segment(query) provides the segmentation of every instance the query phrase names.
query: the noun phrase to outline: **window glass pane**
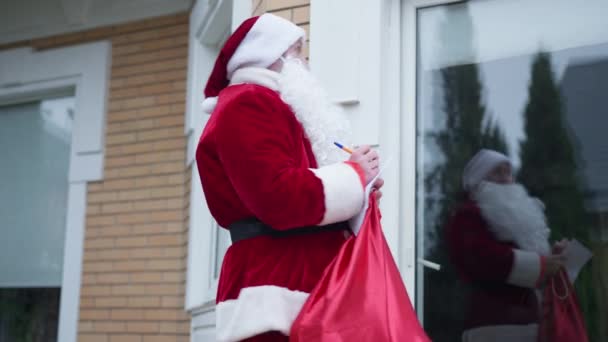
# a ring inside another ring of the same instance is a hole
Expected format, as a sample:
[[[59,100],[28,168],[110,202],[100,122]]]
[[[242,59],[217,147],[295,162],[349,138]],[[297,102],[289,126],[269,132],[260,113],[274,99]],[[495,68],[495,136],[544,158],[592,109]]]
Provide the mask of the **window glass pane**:
[[[231,244],[230,232],[226,229],[221,228],[215,223],[215,229],[217,229],[216,236],[216,242],[215,240],[216,245],[215,266],[214,277],[215,279],[219,278],[220,273],[223,260],[225,254]]]
[[[433,341],[459,341],[464,330],[510,324],[539,323],[538,302],[535,290],[509,284],[515,271],[508,256],[505,261],[488,249],[487,241],[479,237],[487,233],[493,243],[510,248],[529,249],[519,237],[530,232],[526,213],[541,212],[546,216],[552,243],[562,238],[577,239],[593,252],[593,258],[582,270],[574,284],[591,341],[608,341],[608,212],[608,140],[605,136],[608,125],[608,98],[605,93],[608,86],[608,1],[598,0],[581,2],[546,0],[487,0],[418,9],[417,122],[417,205],[418,257],[442,265],[439,271],[419,265],[417,275],[417,302],[423,322]],[[462,184],[464,166],[480,148],[494,149],[508,155],[512,163],[515,182],[524,186],[530,196],[540,199],[544,205],[544,212],[525,201],[513,201],[514,214],[501,221],[488,203],[502,203],[512,195],[503,188],[496,188],[495,197],[482,197],[478,191],[464,191]],[[467,220],[455,220],[463,213],[471,213]],[[518,236],[507,240],[503,233]],[[520,218],[523,223],[513,227]]]
[[[0,291],[0,342],[51,342],[57,340],[57,335],[59,314],[60,288],[23,288],[19,289],[11,288],[2,288]]]
[[[2,182],[0,194],[0,228],[2,236],[0,240],[0,287],[57,287],[61,285],[66,217],[70,148],[74,103],[73,97],[12,106],[0,107],[0,178]]]

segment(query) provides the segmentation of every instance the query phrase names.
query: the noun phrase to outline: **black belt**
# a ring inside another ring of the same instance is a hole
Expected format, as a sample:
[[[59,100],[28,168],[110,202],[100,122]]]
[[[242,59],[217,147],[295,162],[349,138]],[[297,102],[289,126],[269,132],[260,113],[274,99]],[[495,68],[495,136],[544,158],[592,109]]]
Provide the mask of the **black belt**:
[[[255,218],[251,218],[237,221],[229,225],[229,229],[232,242],[233,243],[243,240],[261,236],[282,237],[323,232],[324,231],[339,231],[348,229],[348,225],[344,222],[321,226],[315,226],[296,228],[284,230],[278,230],[274,229]]]

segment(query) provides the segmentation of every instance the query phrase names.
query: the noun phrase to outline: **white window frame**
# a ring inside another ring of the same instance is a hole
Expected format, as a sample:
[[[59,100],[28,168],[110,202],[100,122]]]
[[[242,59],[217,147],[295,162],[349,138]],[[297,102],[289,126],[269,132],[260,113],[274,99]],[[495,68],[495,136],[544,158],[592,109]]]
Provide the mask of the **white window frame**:
[[[75,342],[77,339],[83,251],[87,198],[87,182],[101,180],[103,176],[104,146],[104,128],[106,120],[106,107],[111,56],[111,44],[107,42],[97,42],[37,52],[30,48],[21,48],[0,52],[0,104],[4,105],[39,99],[46,96],[60,93],[70,89],[74,91],[75,103],[75,115],[72,134],[68,180],[69,182],[63,264],[58,335],[58,341]]]
[[[216,262],[217,225],[210,214],[206,204],[195,160],[195,154],[198,141],[209,116],[202,111],[201,104],[204,99],[203,91],[222,44],[233,30],[245,19],[251,16],[252,2],[248,0],[198,0],[192,10],[190,17],[188,84],[185,130],[187,138],[187,166],[191,168],[190,211],[187,277],[185,309],[195,314],[209,312],[214,310],[218,279],[213,275]]]

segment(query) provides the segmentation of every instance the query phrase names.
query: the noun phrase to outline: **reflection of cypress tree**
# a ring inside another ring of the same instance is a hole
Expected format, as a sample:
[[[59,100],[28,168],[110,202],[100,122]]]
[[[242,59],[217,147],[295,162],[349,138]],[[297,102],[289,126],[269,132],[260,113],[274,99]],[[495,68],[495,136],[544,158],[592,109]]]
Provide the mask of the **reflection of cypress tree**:
[[[522,165],[518,175],[519,180],[533,196],[540,198],[546,206],[546,214],[553,238],[575,238],[588,244],[588,229],[587,216],[585,212],[583,192],[577,174],[577,158],[575,149],[566,125],[561,96],[555,82],[549,54],[540,52],[533,61],[528,103],[525,110],[525,132],[526,140],[522,142],[520,153]],[[595,314],[597,309],[594,303],[590,267],[586,266],[575,283],[580,303],[590,332],[596,332],[595,323],[591,319]]]
[[[443,155],[444,162],[430,171],[425,178],[426,192],[440,194],[439,198],[426,197],[427,217],[425,231],[436,243],[428,248],[425,258],[443,265],[440,272],[428,270],[424,273],[424,321],[425,329],[433,341],[460,341],[466,304],[466,289],[458,280],[456,273],[449,260],[443,230],[451,210],[457,205],[462,189],[461,176],[465,165],[476,152],[483,148],[489,148],[507,153],[507,145],[500,128],[488,119],[488,124],[484,125],[485,108],[481,99],[482,88],[477,64],[463,64],[440,69],[442,103],[443,102],[442,114],[445,118],[445,126],[442,131],[429,135]],[[455,49],[465,49],[463,55],[472,55],[473,48],[470,44],[472,35],[472,23],[468,12],[460,10],[448,16],[450,22],[444,22],[441,41],[460,45]],[[452,37],[453,32],[465,33],[459,37]]]

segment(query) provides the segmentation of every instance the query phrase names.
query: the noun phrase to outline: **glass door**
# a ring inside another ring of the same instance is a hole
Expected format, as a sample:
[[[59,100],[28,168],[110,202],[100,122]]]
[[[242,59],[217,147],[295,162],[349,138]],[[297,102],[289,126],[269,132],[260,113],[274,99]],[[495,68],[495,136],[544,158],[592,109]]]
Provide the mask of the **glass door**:
[[[417,125],[417,259],[417,303],[424,326],[434,342],[460,341],[465,330],[487,325],[500,325],[507,312],[497,314],[493,323],[484,323],[483,310],[500,310],[489,301],[480,300],[480,293],[496,293],[486,287],[500,288],[508,282],[508,273],[493,276],[491,281],[476,277],[476,267],[487,267],[487,274],[506,267],[487,259],[477,250],[453,251],[461,247],[450,242],[447,231],[455,214],[467,203],[478,206],[482,200],[462,188],[464,166],[481,148],[503,152],[511,161],[516,182],[522,185],[530,195],[542,200],[552,242],[565,238],[577,239],[593,252],[593,258],[582,270],[574,283],[591,341],[608,341],[608,168],[608,111],[608,20],[608,1],[598,0],[581,2],[546,0],[485,0],[417,8],[417,73],[416,77]],[[454,258],[457,253],[469,255],[472,261],[466,270]],[[501,297],[506,307],[516,307],[517,295]],[[481,216],[485,223],[489,214],[484,211]],[[460,241],[475,237],[463,237]]]

